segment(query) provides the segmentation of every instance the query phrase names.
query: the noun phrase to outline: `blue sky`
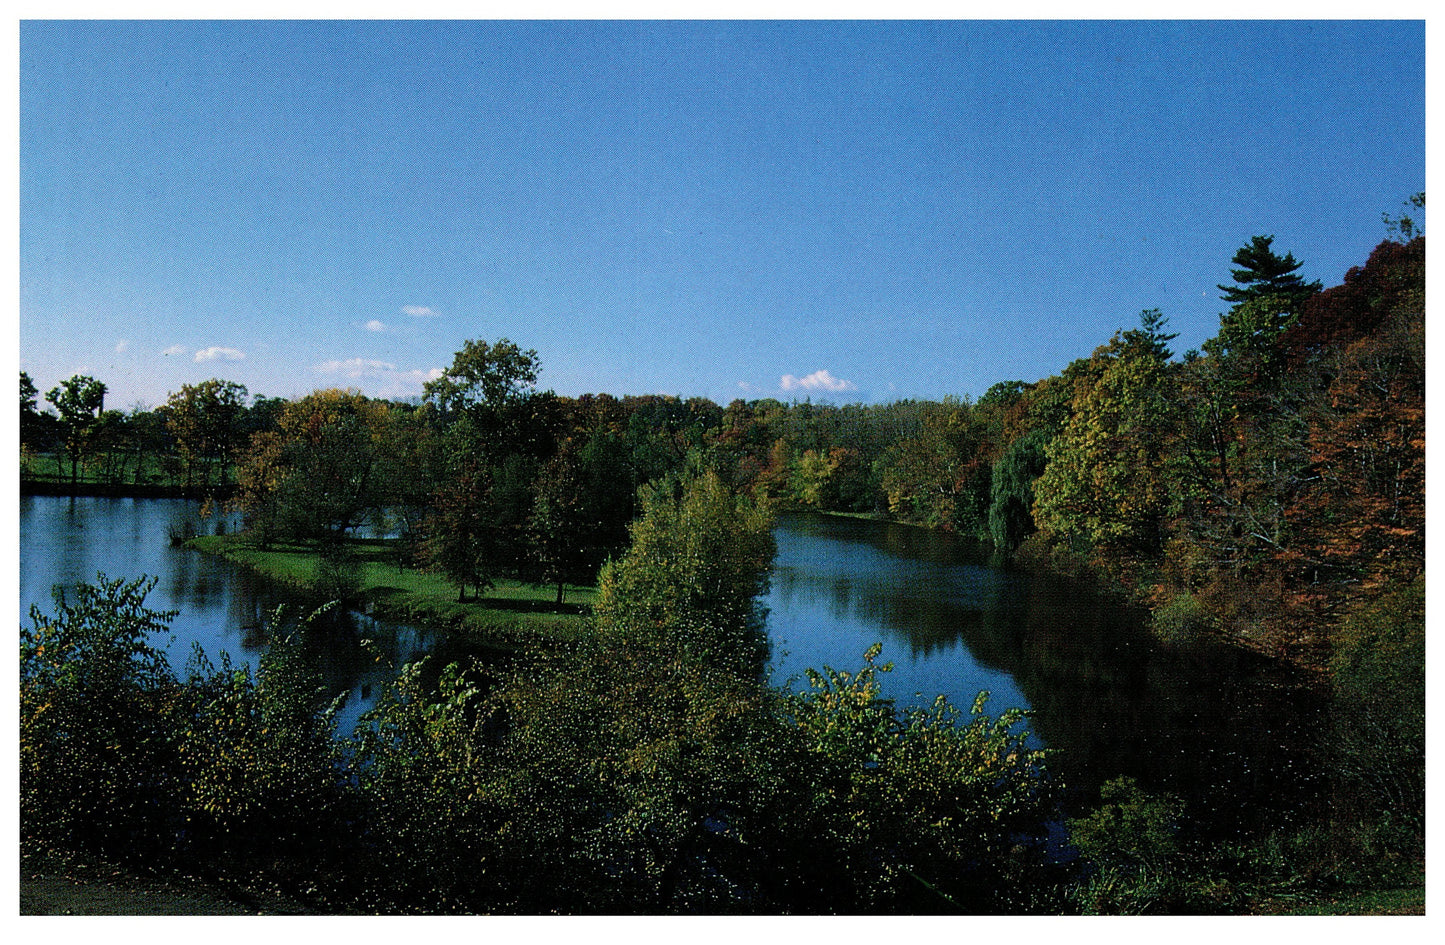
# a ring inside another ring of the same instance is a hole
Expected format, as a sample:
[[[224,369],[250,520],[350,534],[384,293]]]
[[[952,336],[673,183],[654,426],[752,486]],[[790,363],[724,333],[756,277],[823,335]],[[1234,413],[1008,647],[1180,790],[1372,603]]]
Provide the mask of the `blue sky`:
[[[44,391],[72,373],[90,373],[110,386],[109,406],[155,405],[183,384],[222,376],[274,397],[345,385],[379,396],[409,396],[469,338],[509,338],[540,353],[542,386],[570,396],[587,392],[874,402],[979,395],[996,381],[1050,376],[1153,307],[1168,315],[1181,352],[1214,334],[1233,252],[1259,233],[1304,262],[1303,275],[1335,285],[1388,234],[1380,217],[1425,187],[1424,22],[194,22],[29,22],[20,27],[20,364]]]

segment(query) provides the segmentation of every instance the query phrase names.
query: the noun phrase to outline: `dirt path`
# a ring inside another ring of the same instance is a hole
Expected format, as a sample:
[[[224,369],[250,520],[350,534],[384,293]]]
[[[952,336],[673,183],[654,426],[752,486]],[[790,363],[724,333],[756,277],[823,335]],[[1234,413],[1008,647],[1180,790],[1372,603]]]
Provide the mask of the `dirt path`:
[[[20,915],[216,915],[223,916],[308,914],[306,909],[276,894],[261,894],[187,877],[155,877],[141,875],[109,864],[48,859],[22,861],[20,871],[19,909]]]

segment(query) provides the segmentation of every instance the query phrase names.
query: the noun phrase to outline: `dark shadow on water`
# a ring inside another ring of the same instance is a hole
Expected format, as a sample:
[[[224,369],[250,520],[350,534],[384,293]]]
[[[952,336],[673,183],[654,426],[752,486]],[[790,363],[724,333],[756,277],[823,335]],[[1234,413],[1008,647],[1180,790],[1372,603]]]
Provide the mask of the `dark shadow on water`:
[[[1319,800],[1325,785],[1317,732],[1324,731],[1324,696],[1304,674],[1250,652],[1218,644],[1165,645],[1148,631],[1147,614],[1077,580],[990,567],[987,548],[923,529],[827,516],[787,515],[780,522],[778,564],[773,575],[772,629],[789,637],[785,644],[842,669],[856,666],[859,641],[877,640],[910,677],[951,681],[950,700],[965,709],[980,688],[995,691],[989,712],[1006,709],[1007,692],[1033,711],[1032,728],[1056,754],[1050,766],[1064,779],[1074,804],[1093,803],[1101,782],[1127,773],[1152,790],[1167,790],[1184,796],[1200,831],[1217,837],[1241,836],[1263,825],[1285,825]]]

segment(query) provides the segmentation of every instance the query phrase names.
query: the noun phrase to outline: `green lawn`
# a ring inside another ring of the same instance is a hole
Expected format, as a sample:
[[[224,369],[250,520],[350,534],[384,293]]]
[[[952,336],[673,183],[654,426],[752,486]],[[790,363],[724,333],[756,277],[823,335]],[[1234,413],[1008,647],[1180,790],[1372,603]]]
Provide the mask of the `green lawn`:
[[[382,540],[351,540],[346,546],[358,568],[358,608],[382,618],[476,634],[480,642],[503,645],[573,640],[584,630],[584,617],[596,595],[596,588],[567,585],[563,608],[555,607],[556,585],[540,586],[502,578],[479,599],[458,603],[456,587],[440,575],[399,565],[395,543]],[[196,537],[187,545],[205,553],[217,554],[297,589],[317,591],[317,569],[322,557],[315,549],[297,545],[278,545],[264,551],[251,545],[244,534]]]

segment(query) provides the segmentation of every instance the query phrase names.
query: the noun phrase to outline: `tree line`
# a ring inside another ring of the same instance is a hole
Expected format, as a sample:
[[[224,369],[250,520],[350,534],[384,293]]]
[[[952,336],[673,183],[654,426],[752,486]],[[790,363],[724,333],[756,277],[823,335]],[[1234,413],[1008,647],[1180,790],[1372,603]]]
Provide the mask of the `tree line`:
[[[35,384],[21,374],[22,463],[33,470],[66,456],[72,483],[86,467],[112,480],[161,476],[185,488],[231,488],[256,541],[333,544],[365,523],[401,537],[413,562],[445,572],[465,598],[509,571],[554,584],[586,582],[625,545],[640,486],[685,468],[713,470],[734,489],[765,497],[777,507],[888,515],[977,538],[1022,561],[1092,571],[1153,607],[1162,634],[1214,634],[1316,665],[1329,657],[1329,629],[1382,592],[1422,578],[1424,549],[1424,240],[1408,218],[1339,284],[1328,289],[1298,277],[1299,262],[1257,235],[1234,256],[1218,333],[1199,349],[1175,356],[1165,315],[1150,309],[1091,354],[1038,381],[1000,381],[979,398],[842,405],[735,400],[724,408],[703,398],[563,396],[537,389],[541,360],[507,339],[468,342],[416,404],[371,399],[355,391],[322,390],[293,401],[249,397],[243,386],[218,379],[184,387],[156,410],[107,411],[103,383],[78,375],[45,395],[56,412],[38,411]]]

